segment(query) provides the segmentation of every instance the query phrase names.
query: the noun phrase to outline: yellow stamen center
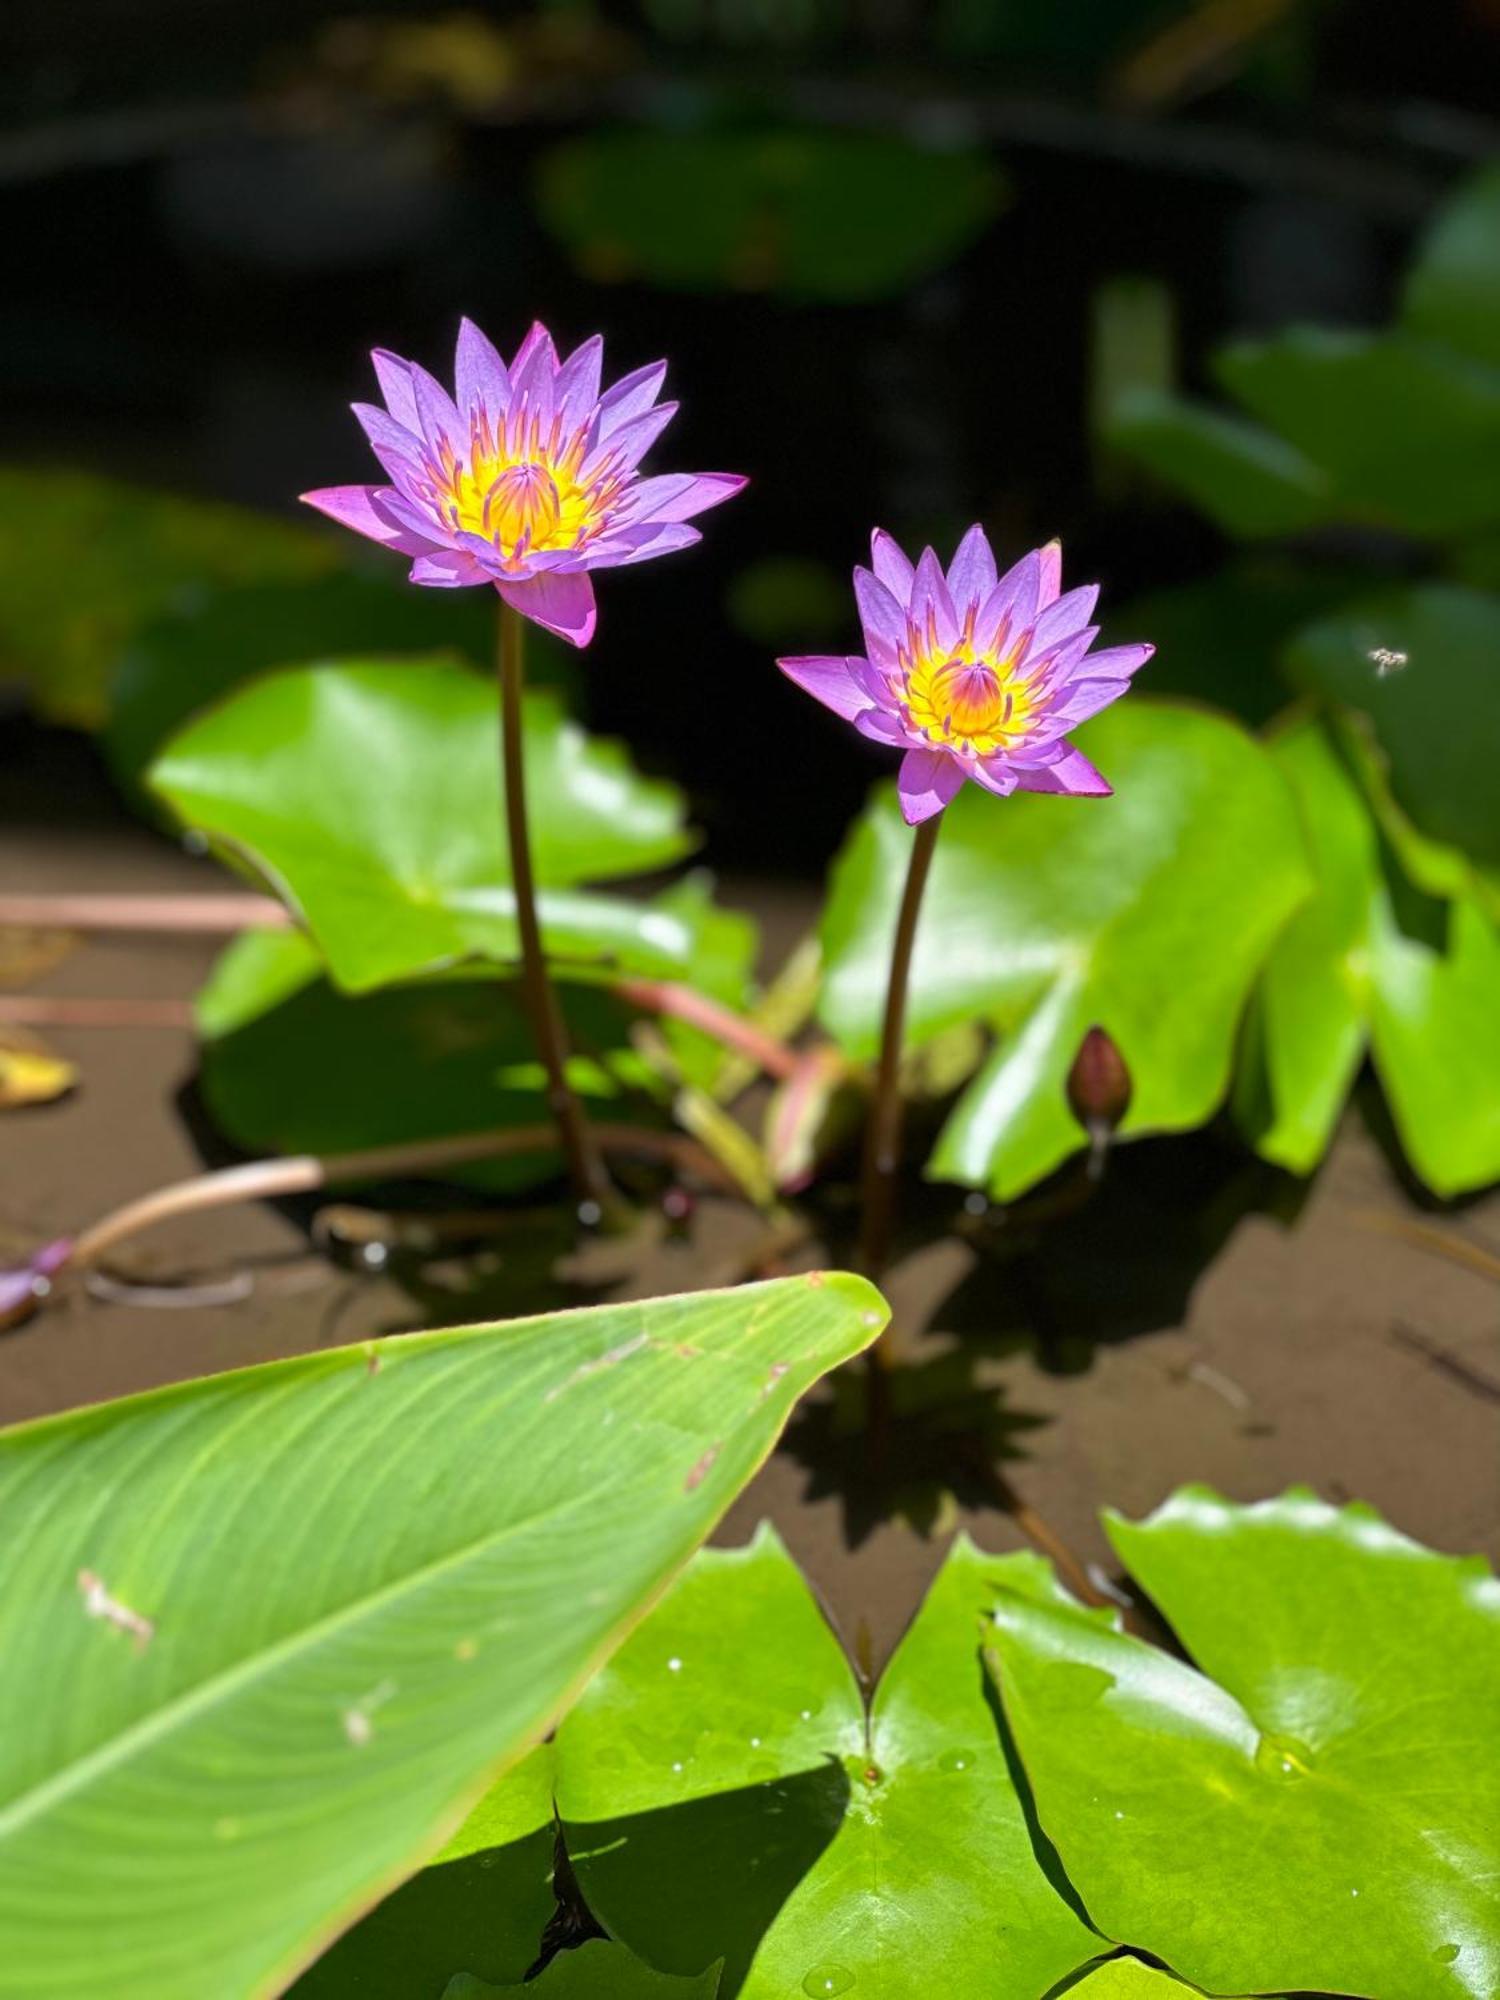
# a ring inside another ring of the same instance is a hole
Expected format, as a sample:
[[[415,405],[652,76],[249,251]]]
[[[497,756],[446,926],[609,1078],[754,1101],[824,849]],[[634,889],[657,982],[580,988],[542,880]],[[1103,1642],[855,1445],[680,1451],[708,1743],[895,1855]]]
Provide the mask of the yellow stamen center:
[[[1032,685],[1018,673],[1014,659],[976,656],[968,632],[951,655],[922,653],[908,667],[904,696],[912,725],[936,745],[971,748],[976,755],[987,756],[1014,745],[1027,731],[1033,711]]]
[[[602,524],[620,489],[620,477],[606,467],[585,481],[580,477],[587,448],[583,431],[562,438],[556,420],[545,430],[523,411],[495,430],[485,415],[476,416],[466,457],[444,444],[439,461],[430,467],[436,503],[453,529],[482,537],[507,561],[544,550],[572,549]]]

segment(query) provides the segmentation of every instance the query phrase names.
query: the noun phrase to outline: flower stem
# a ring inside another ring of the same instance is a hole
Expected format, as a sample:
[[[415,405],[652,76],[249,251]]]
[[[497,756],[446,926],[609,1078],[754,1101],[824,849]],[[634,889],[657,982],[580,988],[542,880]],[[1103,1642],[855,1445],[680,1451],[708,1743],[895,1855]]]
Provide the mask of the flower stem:
[[[526,806],[522,730],[522,699],[524,680],[524,619],[502,600],[499,607],[498,656],[501,707],[501,745],[505,819],[520,945],[523,996],[539,1055],[548,1079],[548,1104],[557,1128],[576,1202],[597,1220],[610,1196],[600,1153],[566,1074],[567,1048],[564,1026],[548,974],[540,936]]]
[[[899,1162],[903,1117],[899,1076],[910,969],[920,908],[941,821],[940,812],[921,823],[916,829],[893,946],[875,1092],[866,1129],[861,1194],[860,1268],[871,1278],[879,1277],[887,1261],[894,1210],[895,1179]]]

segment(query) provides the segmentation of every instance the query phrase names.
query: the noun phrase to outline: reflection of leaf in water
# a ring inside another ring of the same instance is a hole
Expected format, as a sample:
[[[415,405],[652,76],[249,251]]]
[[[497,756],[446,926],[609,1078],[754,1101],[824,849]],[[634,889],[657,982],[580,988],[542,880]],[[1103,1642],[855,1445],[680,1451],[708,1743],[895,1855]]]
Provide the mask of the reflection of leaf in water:
[[[948,263],[973,241],[1000,205],[1003,184],[993,167],[978,153],[932,151],[887,135],[809,131],[685,133],[621,129],[571,140],[546,153],[539,165],[538,198],[542,214],[588,276],[601,281],[640,279],[679,289],[770,291],[808,299],[853,302],[885,296]]]

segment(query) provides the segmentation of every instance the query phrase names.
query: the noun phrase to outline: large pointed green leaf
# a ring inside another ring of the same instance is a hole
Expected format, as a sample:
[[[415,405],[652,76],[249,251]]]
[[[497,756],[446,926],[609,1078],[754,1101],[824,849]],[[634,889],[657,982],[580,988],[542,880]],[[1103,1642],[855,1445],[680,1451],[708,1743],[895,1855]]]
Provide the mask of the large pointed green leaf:
[[[1493,1023],[1500,1018],[1500,940],[1489,917],[1469,898],[1438,905],[1416,896],[1399,874],[1398,860],[1383,846],[1360,791],[1325,727],[1306,719],[1280,735],[1271,746],[1303,813],[1318,889],[1277,939],[1255,994],[1237,1100],[1239,1118],[1264,1156],[1297,1172],[1309,1172],[1325,1151],[1365,1048],[1371,1045],[1399,1135],[1414,1168],[1435,1191],[1451,1196],[1500,1177],[1500,1090]]]
[[[14,673],[29,682],[38,708],[51,719],[82,727],[97,727],[108,715],[108,685],[125,644],[136,629],[196,588],[306,579],[328,573],[342,560],[336,541],[314,529],[215,501],[169,494],[81,472],[0,467],[0,678]]]
[[[417,664],[346,664],[279,673],[244,689],[179,733],[152,769],[152,786],[184,820],[248,859],[298,909],[339,985],[357,992],[472,957],[514,962],[517,942],[498,774],[498,697],[492,682],[447,661]],[[544,930],[557,967],[606,964],[680,974],[692,950],[692,926],[668,913],[579,890],[573,885],[639,873],[679,857],[691,843],[675,788],[634,774],[620,745],[589,739],[546,692],[527,697],[525,730],[528,800]]]
[[[877,1294],[857,1278],[815,1275],[763,1286],[367,1344],[222,1376],[23,1427],[0,1437],[0,1512],[6,1547],[0,1710],[26,1723],[0,1732],[0,1986],[19,1997],[107,1990],[119,2000],[243,2000],[275,1991],[324,1941],[440,1845],[496,1771],[538,1740],[711,1526],[769,1450],[797,1395],[875,1336],[886,1316]]]
[[[1265,340],[1234,344],[1217,357],[1218,372],[1234,395],[1262,422],[1331,477],[1343,516],[1423,536],[1447,536],[1483,528],[1500,520],[1500,374],[1446,348],[1397,333],[1379,334],[1300,326]]]
[[[1465,185],[1429,233],[1408,276],[1404,304],[1404,319],[1414,330],[1446,342],[1500,369],[1500,212],[1500,166],[1490,166]]]
[[[1016,1593],[999,1600],[992,1661],[1042,1822],[1096,1924],[1110,1937],[1164,1959],[1179,1975],[1215,1993],[1314,1991],[1419,2000],[1491,2000],[1500,1983],[1500,1586],[1481,1559],[1458,1561],[1420,1549],[1361,1506],[1336,1511],[1302,1491],[1250,1508],[1189,1487],[1145,1523],[1108,1522],[1114,1544],[1202,1671],[1120,1632],[1097,1615]]]
[[[980,1623],[1002,1578],[1018,1589],[1051,1589],[1044,1566],[1029,1557],[992,1558],[960,1540],[885,1674],[868,1719],[851,1668],[775,1534],[766,1527],[747,1549],[702,1554],[573,1711],[556,1742],[558,1804],[581,1889],[606,1928],[657,1967],[684,1974],[723,1957],[722,1995],[757,2000],[850,1993],[860,2000],[905,2000],[917,1991],[988,2000],[1032,2000],[1099,1949],[1099,1940],[1055,1887],[1037,1850],[986,1695],[978,1654]]]
[[[977,1019],[997,1031],[997,1047],[957,1103],[929,1165],[932,1175],[1013,1195],[1054,1167],[1082,1142],[1063,1095],[1066,1073],[1089,1026],[1101,1023],[1124,1051],[1136,1088],[1126,1132],[1182,1129],[1206,1119],[1227,1088],[1235,1033],[1250,984],[1279,928],[1310,887],[1293,798],[1266,752],[1237,726],[1202,712],[1135,699],[1094,720],[1077,739],[1116,787],[1113,799],[1089,800],[1021,795],[1003,801],[969,785],[946,810],[919,927],[911,991],[909,1041],[914,1047],[948,1029]],[[866,813],[837,863],[824,929],[827,971],[821,1012],[828,1027],[855,1055],[868,1056],[876,1044],[898,899],[912,836],[887,790]]]

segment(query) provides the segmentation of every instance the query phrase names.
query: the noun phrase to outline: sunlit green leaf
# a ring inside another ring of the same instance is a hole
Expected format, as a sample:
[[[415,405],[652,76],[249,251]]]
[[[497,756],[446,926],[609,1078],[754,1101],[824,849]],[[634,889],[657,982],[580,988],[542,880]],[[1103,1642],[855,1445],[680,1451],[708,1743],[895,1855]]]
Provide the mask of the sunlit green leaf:
[[[1087,800],[1020,794],[1004,801],[969,785],[946,810],[918,932],[907,1034],[913,1045],[973,1019],[995,1030],[997,1046],[953,1111],[928,1168],[932,1175],[1013,1195],[1047,1172],[1083,1142],[1063,1095],[1066,1073],[1090,1025],[1103,1025],[1123,1051],[1135,1084],[1126,1133],[1184,1129],[1206,1119],[1226,1093],[1237,1024],[1252,981],[1281,925],[1311,888],[1294,800],[1266,752],[1236,725],[1204,713],[1133,698],[1086,725],[1076,739],[1116,787],[1113,799]],[[853,1054],[867,1057],[876,1045],[897,906],[912,837],[887,789],[866,813],[837,863],[823,934],[828,964],[821,1012],[828,1027]]]
[[[850,1993],[872,2000],[907,2000],[916,1990],[960,1996],[1037,1995],[1100,1948],[1099,1942],[1055,1886],[1036,1850],[986,1695],[978,1658],[980,1622],[1003,1578],[1016,1589],[1049,1591],[1047,1572],[1033,1557],[989,1558],[964,1541],[956,1545],[883,1679],[868,1719],[850,1666],[777,1538],[765,1527],[748,1549],[703,1554],[577,1706],[557,1741],[557,1797],[580,1887],[606,1928],[656,1966],[681,1973],[724,1957],[723,1995],[755,2000]]]
[[[1309,327],[1231,346],[1217,356],[1217,372],[1252,415],[1330,476],[1342,516],[1425,536],[1446,536],[1484,527],[1500,518],[1500,374],[1435,344],[1398,334],[1376,334]]]
[[[1200,1990],[1180,1981],[1164,1970],[1148,1965],[1138,1958],[1123,1956],[1107,1960],[1067,1991],[1072,2000],[1191,2000]]]
[[[185,821],[248,860],[300,912],[338,984],[356,992],[474,957],[514,963],[518,949],[500,794],[497,693],[491,681],[449,662],[356,664],[296,669],[256,682],[181,731],[152,768],[151,785]],[[675,788],[634,774],[621,746],[586,737],[548,692],[527,697],[525,732],[528,802],[545,935],[557,969],[616,967],[680,976],[692,957],[694,926],[668,912],[584,891],[573,885],[647,871],[681,855],[691,843]]]
[[[82,472],[0,467],[0,676],[15,675],[29,683],[36,706],[49,720],[96,728],[108,715],[108,685],[127,641],[141,625],[205,588],[302,580],[329,573],[341,560],[337,542],[317,530],[215,501],[165,493]]]
[[[1304,1491],[1248,1508],[1189,1487],[1143,1524],[1107,1521],[1112,1542],[1200,1669],[1123,1634],[1098,1615],[1017,1594],[1000,1598],[991,1660],[1041,1818],[1094,1921],[1107,1936],[1161,1958],[1183,1977],[1214,1993],[1313,1991],[1421,2000],[1486,1999],[1500,1987],[1500,1762],[1492,1752],[1500,1722],[1500,1586],[1480,1558],[1458,1561],[1420,1549],[1365,1508],[1332,1509]]]
[[[1403,318],[1415,331],[1446,341],[1492,366],[1500,367],[1500,174],[1500,167],[1491,166],[1470,180],[1449,205],[1427,237],[1407,279]]]
[[[1291,534],[1325,520],[1332,511],[1333,487],[1327,473],[1282,438],[1243,419],[1167,392],[1141,387],[1121,397],[1109,415],[1107,441],[1182,493],[1233,535],[1247,538]]]
[[[686,131],[625,129],[592,133],[564,142],[543,156],[537,179],[541,213],[588,277],[598,280],[638,279],[686,290],[764,290],[815,300],[849,302],[887,296],[949,263],[973,241],[1000,205],[1002,185],[990,160],[970,151],[938,151],[888,134],[782,127],[769,131]]]
[[[7,1533],[0,1705],[27,1725],[0,1734],[0,1965],[17,1995],[107,1990],[119,2000],[185,2000],[276,1992],[320,1946],[442,1843],[497,1772],[541,1738],[767,1455],[797,1395],[877,1335],[885,1313],[863,1280],[815,1275],[763,1286],[369,1343],[227,1375],[24,1426],[0,1437],[0,1504]]]

